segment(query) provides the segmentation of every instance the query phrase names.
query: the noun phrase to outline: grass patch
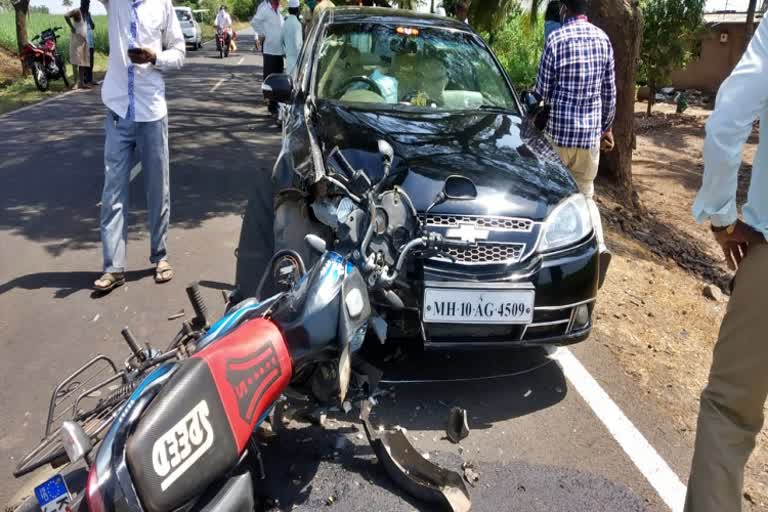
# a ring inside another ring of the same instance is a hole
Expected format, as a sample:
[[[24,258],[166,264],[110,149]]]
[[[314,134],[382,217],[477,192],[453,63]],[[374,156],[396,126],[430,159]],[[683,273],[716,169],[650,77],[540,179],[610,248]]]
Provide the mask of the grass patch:
[[[0,114],[30,105],[57,95],[66,91],[63,80],[55,80],[49,81],[49,90],[45,92],[38,91],[31,76],[17,80],[7,87],[0,89]],[[107,67],[107,55],[97,52],[94,57],[94,79],[98,80],[102,79]],[[67,76],[72,86],[76,81],[72,73],[72,66],[67,65]]]

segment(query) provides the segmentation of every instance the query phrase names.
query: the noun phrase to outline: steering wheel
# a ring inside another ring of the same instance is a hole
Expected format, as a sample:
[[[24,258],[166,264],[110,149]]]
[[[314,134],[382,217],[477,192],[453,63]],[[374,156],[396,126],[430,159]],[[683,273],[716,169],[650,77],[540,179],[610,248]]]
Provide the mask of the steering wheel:
[[[370,90],[375,93],[382,97],[385,97],[380,87],[374,80],[367,76],[362,75],[360,76],[354,76],[347,79],[339,86],[338,91],[346,93],[350,85],[357,82],[361,82],[367,85]]]

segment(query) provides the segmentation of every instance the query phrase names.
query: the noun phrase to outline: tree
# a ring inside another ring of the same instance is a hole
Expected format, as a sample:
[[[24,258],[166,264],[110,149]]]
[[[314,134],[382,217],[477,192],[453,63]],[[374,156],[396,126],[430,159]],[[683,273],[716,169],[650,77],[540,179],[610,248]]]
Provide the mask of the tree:
[[[641,8],[645,22],[641,54],[641,67],[647,78],[649,90],[648,115],[650,115],[655,96],[656,86],[668,79],[671,72],[684,66],[692,56],[692,50],[701,30],[705,0],[642,0]]]
[[[20,54],[23,47],[28,41],[27,27],[26,23],[29,10],[29,6],[30,0],[12,0],[13,5],[15,12],[15,19],[17,42],[19,54]],[[24,73],[26,74],[27,70],[26,62],[22,63]]]
[[[62,0],[62,2],[63,6],[68,7],[72,7],[73,5],[73,1],[71,0]]]
[[[636,1],[628,0],[590,0],[588,16],[591,21],[608,35],[614,49],[617,97],[617,112],[613,127],[615,146],[613,151],[601,155],[599,172],[612,178],[624,200],[639,207],[639,201],[632,182],[632,151],[635,145],[634,122],[634,112],[636,75],[640,46],[643,33],[643,17]]]

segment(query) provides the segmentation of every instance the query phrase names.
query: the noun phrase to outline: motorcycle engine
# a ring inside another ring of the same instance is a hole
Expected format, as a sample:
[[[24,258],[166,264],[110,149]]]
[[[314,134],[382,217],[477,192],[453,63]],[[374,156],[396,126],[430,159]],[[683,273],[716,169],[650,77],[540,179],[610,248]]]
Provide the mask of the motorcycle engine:
[[[380,204],[376,211],[376,215],[373,221],[374,225],[374,235],[369,248],[380,256],[387,265],[391,266],[396,263],[401,247],[408,242],[415,236],[418,227],[417,214],[408,198],[399,188],[395,188],[382,194]]]

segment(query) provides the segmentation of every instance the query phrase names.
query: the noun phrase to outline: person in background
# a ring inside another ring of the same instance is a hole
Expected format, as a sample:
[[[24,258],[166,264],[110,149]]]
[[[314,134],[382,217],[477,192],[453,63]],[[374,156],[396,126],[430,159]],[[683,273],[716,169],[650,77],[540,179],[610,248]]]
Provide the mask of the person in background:
[[[80,10],[86,24],[86,37],[89,50],[89,65],[86,69],[85,73],[84,82],[89,85],[95,85],[93,77],[94,57],[95,40],[94,35],[95,25],[92,18],[89,7],[90,7],[90,0],[82,0]]]
[[[288,0],[288,15],[284,23],[282,34],[282,44],[286,59],[286,73],[293,75],[296,67],[298,58],[303,42],[303,31],[301,22],[299,18],[300,12],[300,0]]]
[[[226,44],[231,46],[233,37],[232,36],[232,21],[231,17],[227,11],[226,12],[226,7],[222,4],[219,9],[214,24],[218,32],[225,34],[225,38]]]
[[[254,51],[258,52],[262,51],[262,43],[263,41],[258,29],[256,21],[260,10],[264,9],[269,7],[269,0],[262,0],[257,6],[256,10],[252,19],[251,20],[251,25],[254,31]]]
[[[98,292],[107,292],[125,283],[126,254],[128,229],[128,210],[131,170],[134,165],[134,153],[138,154],[144,179],[151,243],[150,262],[155,265],[154,282],[164,283],[172,279],[175,273],[168,261],[167,242],[170,212],[168,122],[163,71],[182,68],[185,56],[185,40],[171,0],[155,0],[138,4],[122,0],[101,0],[106,7],[110,49],[107,72],[101,92],[102,100],[107,108],[105,123],[106,136],[104,150],[105,173],[102,197],[100,226],[103,249],[103,275],[93,283]]]
[[[708,382],[701,396],[695,446],[684,511],[689,512],[739,512],[742,508],[744,469],[764,423],[764,409],[768,395],[768,317],[765,313],[768,301],[768,128],[768,23],[763,19],[738,64],[719,89],[714,110],[706,124],[706,135],[703,148],[704,170],[702,184],[691,211],[698,222],[710,221],[714,238],[721,247],[729,267],[736,271],[730,298],[715,347]],[[743,221],[738,217],[736,193],[743,146],[753,130],[753,122],[759,118],[759,146],[754,158],[747,200],[742,209]]]
[[[468,5],[465,1],[460,1],[456,6],[455,11],[455,15],[456,19],[465,23],[468,23]]]
[[[560,12],[560,0],[553,0],[548,3],[545,13],[544,30],[544,41],[546,42],[550,34],[562,26]]]
[[[536,91],[551,108],[546,129],[562,161],[570,170],[581,192],[586,196],[600,251],[600,286],[602,286],[612,256],[605,244],[599,210],[594,200],[594,180],[598,173],[601,145],[607,150],[613,149],[612,125],[615,117],[616,105],[616,92],[613,49],[608,36],[600,29],[589,22],[586,16],[586,0],[562,0],[561,12],[564,22],[562,27],[550,35],[546,42],[538,73]]]
[[[277,73],[282,73],[284,70],[284,62],[282,40],[283,25],[284,21],[279,9],[279,0],[271,0],[269,6],[266,8],[258,10],[254,20],[258,32],[263,39],[263,78],[266,79],[270,74]],[[276,101],[268,101],[268,110],[272,116],[277,117],[278,111],[278,106]]]
[[[86,22],[82,14],[81,9],[75,9],[65,14],[65,20],[71,30],[70,42],[69,44],[70,62],[73,67],[73,73],[76,80],[75,89],[87,89],[91,87],[85,84],[86,68],[90,66],[88,47]]]

